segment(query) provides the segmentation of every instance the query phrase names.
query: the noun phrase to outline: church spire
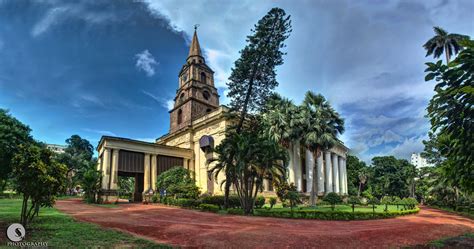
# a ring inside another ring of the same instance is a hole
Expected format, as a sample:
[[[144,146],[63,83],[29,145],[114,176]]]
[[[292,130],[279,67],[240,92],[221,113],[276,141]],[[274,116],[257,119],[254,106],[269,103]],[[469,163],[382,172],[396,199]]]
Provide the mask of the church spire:
[[[190,48],[188,58],[195,56],[203,57],[202,56],[201,51],[197,35],[197,25],[195,25],[195,29],[193,37]]]

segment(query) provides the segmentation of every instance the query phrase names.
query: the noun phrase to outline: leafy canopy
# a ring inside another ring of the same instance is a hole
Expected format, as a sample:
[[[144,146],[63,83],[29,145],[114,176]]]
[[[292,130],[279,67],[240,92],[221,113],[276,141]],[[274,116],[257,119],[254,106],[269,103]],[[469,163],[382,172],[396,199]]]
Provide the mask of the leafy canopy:
[[[474,123],[472,119],[474,115],[474,40],[465,40],[460,43],[464,48],[453,62],[448,65],[443,65],[440,60],[436,63],[426,63],[427,67],[425,80],[427,81],[435,79],[436,83],[435,88],[435,94],[431,100],[427,109],[432,128],[431,132],[436,135],[436,140],[432,143],[436,150],[441,156],[446,159],[443,165],[446,173],[453,181],[454,186],[462,187],[468,192],[472,193],[474,190],[474,181],[471,179],[474,174],[474,134]]]

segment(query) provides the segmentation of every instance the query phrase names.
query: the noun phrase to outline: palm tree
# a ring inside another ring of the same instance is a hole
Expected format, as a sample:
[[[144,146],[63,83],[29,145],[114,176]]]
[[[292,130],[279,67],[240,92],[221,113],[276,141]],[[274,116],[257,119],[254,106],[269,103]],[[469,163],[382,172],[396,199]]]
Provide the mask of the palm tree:
[[[359,184],[358,195],[356,196],[360,197],[360,193],[362,192],[362,186],[366,184],[368,177],[368,172],[365,170],[361,170],[358,174]]]
[[[258,192],[262,190],[263,180],[270,180],[278,182],[283,181],[286,169],[280,162],[287,162],[287,154],[285,149],[277,143],[264,135],[262,127],[259,126],[260,121],[248,120],[253,123],[247,128],[239,132],[231,131],[227,131],[225,139],[213,150],[218,154],[216,158],[209,159],[208,163],[217,162],[209,171],[214,174],[216,181],[220,172],[226,173],[226,179],[220,183],[232,184],[239,198],[245,213],[250,215],[255,204],[255,200]]]
[[[265,133],[267,137],[276,142],[277,142],[288,151],[289,158],[287,168],[291,167],[292,159],[293,161],[292,145],[292,141],[297,138],[295,126],[295,121],[296,107],[291,100],[283,97],[278,94],[274,94],[268,99],[263,115],[263,121],[265,128]]]
[[[298,123],[302,130],[302,134],[301,141],[312,154],[315,159],[319,157],[324,149],[328,149],[334,146],[337,142],[337,135],[344,133],[344,121],[336,111],[331,106],[321,94],[316,94],[310,91],[308,91],[303,102],[301,110],[299,113]],[[316,201],[316,184],[313,176],[311,195],[311,205],[314,206]],[[307,167],[311,167],[309,164]]]
[[[460,40],[469,39],[469,36],[462,35],[458,34],[451,34],[439,27],[433,27],[434,31],[436,35],[426,42],[423,46],[427,52],[426,56],[433,55],[434,58],[439,58],[444,52],[446,56],[446,64],[449,64],[449,59],[450,61],[451,56],[457,54],[463,47],[459,44]]]

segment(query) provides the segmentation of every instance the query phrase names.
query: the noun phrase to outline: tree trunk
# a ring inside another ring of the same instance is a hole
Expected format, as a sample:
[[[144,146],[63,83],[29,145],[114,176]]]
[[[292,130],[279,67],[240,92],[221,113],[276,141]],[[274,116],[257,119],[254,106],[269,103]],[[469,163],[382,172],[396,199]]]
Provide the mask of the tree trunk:
[[[362,187],[362,182],[359,182],[359,187],[357,196],[360,197],[360,195]]]
[[[317,168],[317,158],[319,157],[320,151],[319,147],[316,147],[318,148],[314,151],[312,151],[313,155],[313,162],[314,164],[312,165],[313,169],[312,186],[310,198],[312,208],[313,207],[316,205],[317,197],[317,193],[316,180],[318,175]]]
[[[449,46],[447,45],[445,45],[445,49],[446,61],[446,65],[450,64],[449,63],[450,57],[449,50]]]
[[[231,181],[230,181],[231,179],[226,176],[225,189],[224,195],[225,193],[224,198],[224,209],[228,209],[229,195],[230,191]]]

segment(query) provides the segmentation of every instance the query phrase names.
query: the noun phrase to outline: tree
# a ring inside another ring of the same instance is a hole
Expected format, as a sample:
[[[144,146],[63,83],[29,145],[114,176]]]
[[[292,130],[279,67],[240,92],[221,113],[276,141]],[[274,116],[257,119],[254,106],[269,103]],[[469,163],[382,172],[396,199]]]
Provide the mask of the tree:
[[[376,197],[374,197],[368,200],[368,204],[372,205],[373,211],[374,215],[375,213],[375,211],[376,205],[380,204],[379,198],[378,200]]]
[[[66,166],[54,160],[52,152],[45,148],[32,144],[30,145],[21,145],[18,152],[13,159],[13,173],[16,190],[23,195],[23,200],[21,214],[21,222],[25,227],[30,223],[34,216],[39,214],[40,207],[52,207],[55,201],[56,195],[60,193],[65,186],[66,178]],[[32,205],[28,208],[30,199]]]
[[[33,142],[33,140],[30,134],[31,129],[9,114],[7,109],[0,109],[0,192],[3,192],[11,173],[12,169],[12,160],[15,154],[19,151],[19,147]]]
[[[350,196],[348,199],[348,203],[351,204],[352,212],[356,211],[355,210],[355,205],[357,205],[361,203],[360,198],[357,196]]]
[[[384,196],[381,200],[381,204],[384,204],[385,206],[385,207],[384,211],[387,212],[388,210],[388,205],[393,204],[393,198],[390,196]]]
[[[189,198],[196,199],[199,194],[199,189],[196,185],[194,180],[191,175],[190,171],[180,166],[176,166],[164,172],[157,177],[157,181],[156,185],[158,190],[162,191],[166,191],[166,196],[177,198]]]
[[[273,94],[265,106],[265,109],[262,116],[266,136],[278,143],[288,151],[289,157],[288,164],[292,160],[293,156],[292,155],[291,144],[295,139],[299,139],[298,129],[296,119],[297,112],[298,108],[292,103],[292,101],[277,94]],[[289,164],[285,166],[289,169]]]
[[[247,37],[247,45],[240,51],[241,57],[236,61],[231,73],[227,85],[229,89],[228,95],[230,102],[231,112],[238,113],[239,117],[239,121],[235,128],[238,134],[240,132],[249,111],[258,111],[264,104],[274,88],[278,86],[276,79],[275,67],[283,64],[283,57],[284,53],[280,50],[285,47],[284,41],[288,38],[291,31],[291,25],[290,16],[286,15],[285,10],[278,8],[273,8],[260,20],[252,31],[251,35]],[[227,208],[230,188],[233,176],[230,171],[225,171],[226,177],[230,180],[225,182],[225,208]],[[227,160],[233,161],[233,156],[231,153]]]
[[[332,211],[334,211],[335,207],[335,205],[341,203],[342,201],[341,197],[337,194],[333,192],[329,192],[331,193],[326,194],[323,199],[325,201],[332,205],[331,206]]]
[[[78,135],[73,135],[66,140],[67,146],[64,153],[56,155],[57,160],[67,166],[68,170],[67,174],[68,178],[68,188],[71,189],[75,187],[74,185],[81,182],[83,175],[91,166],[92,163],[95,167],[97,164],[93,158],[93,147],[88,140],[82,138]]]
[[[93,167],[91,167],[86,171],[84,173],[81,181],[84,192],[84,199],[89,203],[95,203],[100,201],[96,199],[101,186],[101,172],[95,169],[94,165]]]
[[[451,34],[439,27],[434,27],[435,36],[426,42],[423,46],[427,52],[426,56],[433,55],[434,58],[439,58],[444,52],[446,56],[446,64],[449,64],[449,59],[450,61],[451,56],[455,55],[462,50],[462,46],[460,45],[460,41],[465,39],[469,39],[469,37],[464,35],[456,34]]]
[[[281,202],[284,203],[287,201],[289,202],[291,211],[293,210],[293,209],[296,205],[301,203],[301,201],[297,188],[293,182],[289,184],[285,181],[283,181],[279,183],[275,183],[276,193]]]
[[[298,126],[301,127],[302,133],[302,142],[307,149],[311,152],[315,160],[319,157],[324,149],[328,149],[334,146],[338,142],[337,138],[338,134],[342,134],[344,131],[344,121],[336,111],[331,106],[321,94],[315,94],[309,90],[305,96],[301,110],[298,114]],[[313,177],[311,193],[311,204],[313,207],[316,203],[316,193],[317,193],[315,177]],[[307,167],[314,167],[314,165],[307,165]]]
[[[234,187],[238,195],[245,214],[250,214],[253,210],[257,193],[262,191],[263,185],[263,181],[266,179],[272,182],[279,182],[284,181],[286,173],[286,169],[280,162],[287,163],[287,151],[277,143],[265,136],[261,124],[261,120],[258,118],[250,120],[249,128],[244,129],[240,133],[234,132],[228,132],[225,138],[214,150],[218,156],[208,161],[208,163],[218,162],[208,171],[214,174],[217,181],[218,172],[228,172],[228,175],[232,175],[232,179],[226,176],[225,182],[230,182]]]
[[[366,163],[360,160],[356,156],[352,155],[347,155],[347,173],[348,173],[347,177],[349,194],[352,195],[358,194],[356,195],[360,197],[360,194],[365,186],[367,182],[369,171]]]
[[[409,196],[411,192],[415,171],[415,167],[405,160],[399,160],[392,156],[384,156],[382,157],[374,157],[372,160],[372,176],[370,184],[371,184],[374,196],[381,197],[387,195],[405,197]]]
[[[474,102],[474,40],[465,40],[460,43],[464,48],[453,62],[448,65],[442,65],[441,61],[434,63],[426,63],[427,67],[425,80],[428,81],[434,79],[437,83],[435,86],[435,93],[428,106],[428,114],[431,124],[431,132],[437,136],[435,147],[442,157],[446,158],[443,163],[447,176],[453,180],[454,186],[458,186],[471,193],[474,191],[474,181],[472,181],[472,177],[474,170],[474,156],[472,152],[474,148],[474,124],[472,120],[474,113],[472,106]]]
[[[278,8],[273,8],[260,20],[252,31],[251,35],[247,37],[247,44],[244,49],[240,51],[241,57],[235,62],[228,84],[229,92],[227,96],[231,99],[230,104],[232,110],[240,113],[239,123],[236,131],[240,131],[246,116],[249,111],[257,111],[264,105],[272,90],[277,86],[275,67],[283,64],[283,55],[286,54],[280,50],[285,47],[284,41],[288,38],[291,31],[291,25],[290,16],[286,15],[285,10]]]

